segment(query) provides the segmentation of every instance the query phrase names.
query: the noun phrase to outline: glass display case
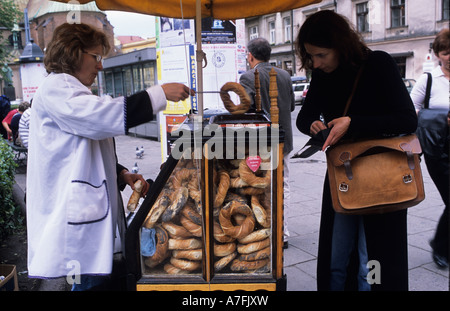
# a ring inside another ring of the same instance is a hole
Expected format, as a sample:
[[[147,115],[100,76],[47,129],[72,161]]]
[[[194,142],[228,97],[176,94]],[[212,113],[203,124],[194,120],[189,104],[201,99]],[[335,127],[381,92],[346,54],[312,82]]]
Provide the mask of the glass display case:
[[[129,289],[142,291],[151,290],[286,290],[286,278],[283,272],[283,155],[284,135],[278,124],[277,118],[272,113],[272,120],[259,111],[255,113],[238,115],[222,114],[196,124],[190,119],[183,126],[187,132],[172,142],[173,149],[128,229],[125,242]]]

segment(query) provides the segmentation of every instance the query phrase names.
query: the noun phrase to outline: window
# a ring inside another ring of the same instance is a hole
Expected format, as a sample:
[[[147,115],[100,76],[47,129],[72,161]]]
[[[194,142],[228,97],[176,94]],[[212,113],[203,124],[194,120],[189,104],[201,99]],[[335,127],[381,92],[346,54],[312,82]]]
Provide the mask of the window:
[[[356,5],[357,23],[357,28],[358,32],[368,32],[369,30],[368,13],[368,2],[364,2]]]
[[[406,25],[405,20],[405,0],[391,0],[391,26],[392,28],[405,26]]]
[[[285,17],[284,19],[283,17],[284,35],[284,43],[291,42],[291,37],[292,33],[291,28],[291,18],[289,17]]]
[[[276,43],[275,26],[275,21],[270,21],[269,24],[269,42],[270,44],[274,44]]]
[[[442,20],[449,20],[450,18],[450,1],[448,0],[442,0]]]
[[[258,36],[258,28],[257,26],[253,26],[249,28],[249,39],[251,40],[257,38],[258,38],[259,34]]]

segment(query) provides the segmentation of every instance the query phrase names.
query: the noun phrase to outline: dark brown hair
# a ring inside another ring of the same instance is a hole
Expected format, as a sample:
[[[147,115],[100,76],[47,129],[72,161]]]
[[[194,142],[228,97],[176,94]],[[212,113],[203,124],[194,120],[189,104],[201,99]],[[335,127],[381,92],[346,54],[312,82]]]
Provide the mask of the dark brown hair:
[[[450,32],[448,28],[443,28],[437,35],[433,43],[432,47],[435,54],[437,55],[442,51],[449,50],[450,48]]]
[[[57,27],[54,32],[51,40],[46,49],[44,60],[44,64],[48,73],[64,73],[73,74],[81,67],[82,59],[82,53],[87,49],[93,48],[102,45],[104,49],[104,55],[108,53],[110,46],[109,42],[106,36],[102,31],[98,30],[87,24],[70,24],[66,23]]]
[[[305,21],[300,29],[295,43],[296,51],[301,60],[302,68],[309,70],[313,69],[312,59],[305,49],[305,43],[324,48],[335,49],[339,56],[340,63],[347,64],[354,66],[359,66],[366,57],[368,52],[370,51],[358,32],[356,31],[345,17],[330,10],[323,10],[309,16]]]

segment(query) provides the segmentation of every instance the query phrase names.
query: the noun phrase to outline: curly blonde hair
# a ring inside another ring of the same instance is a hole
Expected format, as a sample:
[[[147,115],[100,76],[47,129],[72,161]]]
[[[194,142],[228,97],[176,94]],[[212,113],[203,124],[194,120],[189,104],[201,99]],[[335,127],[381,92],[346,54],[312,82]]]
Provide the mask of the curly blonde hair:
[[[73,74],[81,67],[82,61],[82,55],[85,50],[102,45],[104,49],[104,56],[110,51],[110,45],[107,37],[102,31],[98,30],[91,26],[86,24],[70,24],[66,23],[57,27],[54,32],[52,38],[45,51],[44,63],[47,73],[64,73]]]

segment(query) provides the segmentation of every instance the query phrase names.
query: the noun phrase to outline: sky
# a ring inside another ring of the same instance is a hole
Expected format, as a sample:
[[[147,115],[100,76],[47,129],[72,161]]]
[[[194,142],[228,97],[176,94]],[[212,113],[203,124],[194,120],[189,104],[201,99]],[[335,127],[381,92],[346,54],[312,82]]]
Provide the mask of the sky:
[[[148,15],[135,13],[131,13],[119,11],[106,11],[107,17],[111,24],[114,28],[114,32],[115,36],[132,35],[136,36],[140,36],[144,38],[149,38],[155,36],[155,27],[154,23],[155,17]]]

